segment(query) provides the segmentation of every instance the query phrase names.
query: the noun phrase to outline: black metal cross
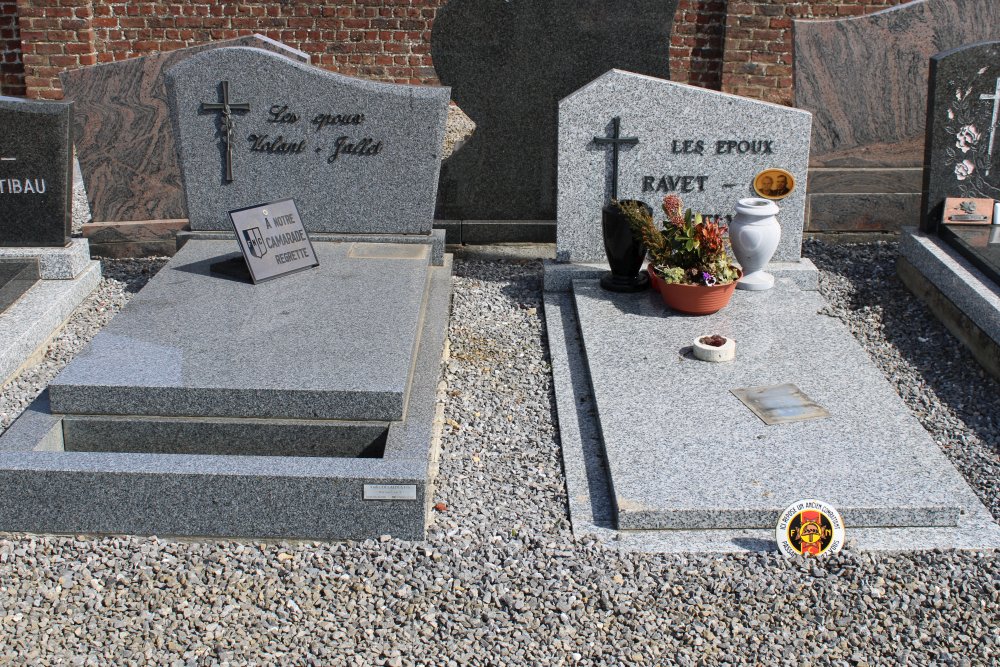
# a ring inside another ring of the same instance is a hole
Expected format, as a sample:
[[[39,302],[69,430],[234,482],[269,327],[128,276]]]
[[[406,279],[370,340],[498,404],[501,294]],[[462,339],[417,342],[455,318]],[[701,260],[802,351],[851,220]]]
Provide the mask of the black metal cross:
[[[614,117],[612,120],[612,137],[594,137],[594,142],[600,145],[605,145],[610,144],[613,150],[612,157],[612,172],[611,197],[614,201],[618,198],[617,189],[619,170],[619,154],[620,146],[625,145],[635,145],[639,143],[638,137],[620,137],[620,117]]]
[[[221,81],[221,103],[210,103],[202,102],[201,111],[221,111],[220,121],[221,127],[225,134],[226,152],[225,169],[226,167],[225,181],[228,183],[233,181],[232,162],[232,137],[235,126],[232,116],[232,111],[250,111],[250,103],[229,103],[229,81]]]

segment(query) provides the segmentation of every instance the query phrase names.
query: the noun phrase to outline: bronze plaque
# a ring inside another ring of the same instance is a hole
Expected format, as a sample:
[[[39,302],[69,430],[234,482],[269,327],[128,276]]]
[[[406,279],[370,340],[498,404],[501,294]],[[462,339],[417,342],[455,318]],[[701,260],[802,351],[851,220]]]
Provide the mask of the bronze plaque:
[[[830,417],[830,413],[824,408],[814,402],[794,384],[788,383],[778,385],[743,388],[730,390],[733,394],[767,424],[770,425],[817,419]]]
[[[988,225],[992,224],[994,200],[987,198],[968,198],[950,197],[945,199],[943,214],[943,224],[975,224]]]

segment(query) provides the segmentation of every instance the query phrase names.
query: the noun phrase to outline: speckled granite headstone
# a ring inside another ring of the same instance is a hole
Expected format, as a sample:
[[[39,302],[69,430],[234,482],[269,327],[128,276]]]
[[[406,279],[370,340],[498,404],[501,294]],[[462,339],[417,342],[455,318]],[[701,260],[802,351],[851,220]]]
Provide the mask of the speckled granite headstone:
[[[922,161],[927,95],[928,61],[934,53],[983,40],[1000,38],[1000,3],[996,0],[916,0],[877,13],[840,20],[794,21],[795,106],[814,112],[812,160],[814,167],[919,167]]]
[[[933,232],[940,221],[945,197],[960,197],[1000,199],[1000,128],[996,125],[1000,114],[1000,42],[994,41],[962,47],[935,55],[931,60],[925,160],[921,229]]]
[[[222,48],[196,54],[167,71],[168,95],[179,151],[188,215],[192,230],[230,230],[227,211],[292,197],[308,231],[362,233],[430,234],[450,91],[443,87],[426,87],[379,83],[342,76],[254,48]],[[202,109],[203,102],[215,106],[223,100],[223,82],[227,82],[230,108],[232,182],[226,181],[227,148],[223,112]]]
[[[432,60],[441,82],[452,87],[454,100],[476,124],[475,134],[442,166],[438,218],[472,220],[553,220],[556,213],[556,150],[558,101],[613,67],[669,79],[669,41],[677,0],[545,0],[450,0],[438,12],[432,31]]]
[[[606,262],[601,229],[601,208],[610,198],[612,148],[593,142],[595,137],[608,137],[613,116],[620,116],[621,137],[638,137],[638,144],[620,148],[619,199],[642,199],[651,205],[657,215],[662,215],[661,202],[667,194],[679,194],[685,207],[708,214],[731,215],[739,199],[754,196],[752,185],[755,175],[768,168],[783,168],[795,177],[796,187],[790,195],[778,202],[781,239],[773,261],[796,261],[800,259],[812,114],[804,111],[613,69],[559,103],[559,187],[557,229],[557,257],[561,262]]]
[[[105,222],[160,220],[186,218],[186,212],[163,75],[165,70],[193,55],[206,50],[231,46],[249,46],[272,51],[301,62],[310,62],[307,54],[261,35],[251,35],[243,37],[59,73],[65,99],[75,101],[75,138],[78,156],[94,221]]]
[[[43,246],[67,246],[71,231],[72,159],[72,103],[31,101],[20,98],[0,97],[0,246],[32,247]]]

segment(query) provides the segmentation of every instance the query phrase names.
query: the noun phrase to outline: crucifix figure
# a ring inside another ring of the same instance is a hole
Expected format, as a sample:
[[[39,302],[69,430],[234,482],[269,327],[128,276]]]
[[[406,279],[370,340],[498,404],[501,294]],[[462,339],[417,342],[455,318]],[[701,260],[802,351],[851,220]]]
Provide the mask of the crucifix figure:
[[[990,131],[990,142],[988,152],[990,163],[985,170],[985,174],[989,175],[993,160],[993,155],[994,141],[997,128],[998,114],[1000,111],[1000,77],[998,77],[996,83],[996,89],[992,95],[984,94],[980,94],[980,100],[989,100],[993,102],[993,110]]]
[[[226,148],[225,171],[225,182],[229,183],[233,181],[232,162],[232,141],[235,125],[232,115],[232,111],[249,111],[251,106],[247,103],[229,103],[229,81],[221,81],[221,93],[222,99],[221,103],[210,103],[202,102],[201,111],[221,111],[220,125],[223,132]]]
[[[638,137],[620,137],[620,117],[615,116],[612,120],[612,137],[594,137],[593,142],[599,145],[605,145],[610,144],[612,147],[612,168],[611,197],[613,201],[618,199],[619,151],[622,145],[635,145],[639,143]]]

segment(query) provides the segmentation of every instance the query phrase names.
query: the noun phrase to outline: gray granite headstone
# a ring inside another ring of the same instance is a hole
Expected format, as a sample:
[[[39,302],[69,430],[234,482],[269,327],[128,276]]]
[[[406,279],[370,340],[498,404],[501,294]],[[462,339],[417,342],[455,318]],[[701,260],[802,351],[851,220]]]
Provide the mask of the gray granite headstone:
[[[948,197],[1000,199],[1000,50],[1000,41],[978,43],[939,53],[931,58],[926,143],[925,151],[921,230],[935,231],[941,218],[944,200]]]
[[[167,86],[190,222],[192,230],[229,230],[228,211],[287,198],[294,199],[307,229],[312,232],[430,234],[450,92],[448,88],[385,84],[346,77],[256,49],[236,47],[210,50],[190,57],[167,71]],[[224,112],[202,108],[223,103],[223,82],[228,83],[231,158],[227,153]],[[231,159],[232,181],[227,181],[226,161]]]
[[[620,199],[640,199],[650,204],[658,214],[663,197],[671,193],[681,196],[684,206],[707,214],[731,215],[738,200],[755,195],[752,184],[756,173],[775,167],[790,172],[797,182],[794,191],[778,203],[782,237],[773,261],[792,262],[800,260],[812,115],[808,112],[613,69],[559,103],[559,163],[557,233],[557,259],[566,262],[602,262],[606,260],[601,231],[601,208],[610,200],[612,148],[594,142],[595,137],[608,137],[613,117],[620,116],[621,136],[638,137],[638,144],[620,148],[618,194]]]
[[[72,103],[29,101],[18,98],[0,97],[0,246],[36,247],[41,246],[67,246],[71,232],[72,160]]]
[[[452,87],[454,100],[476,124],[476,132],[442,167],[437,217],[456,220],[553,220],[556,207],[556,148],[558,101],[613,67],[668,78],[671,28],[678,0],[451,0],[439,10],[433,26],[431,47],[434,66],[441,82]]]

